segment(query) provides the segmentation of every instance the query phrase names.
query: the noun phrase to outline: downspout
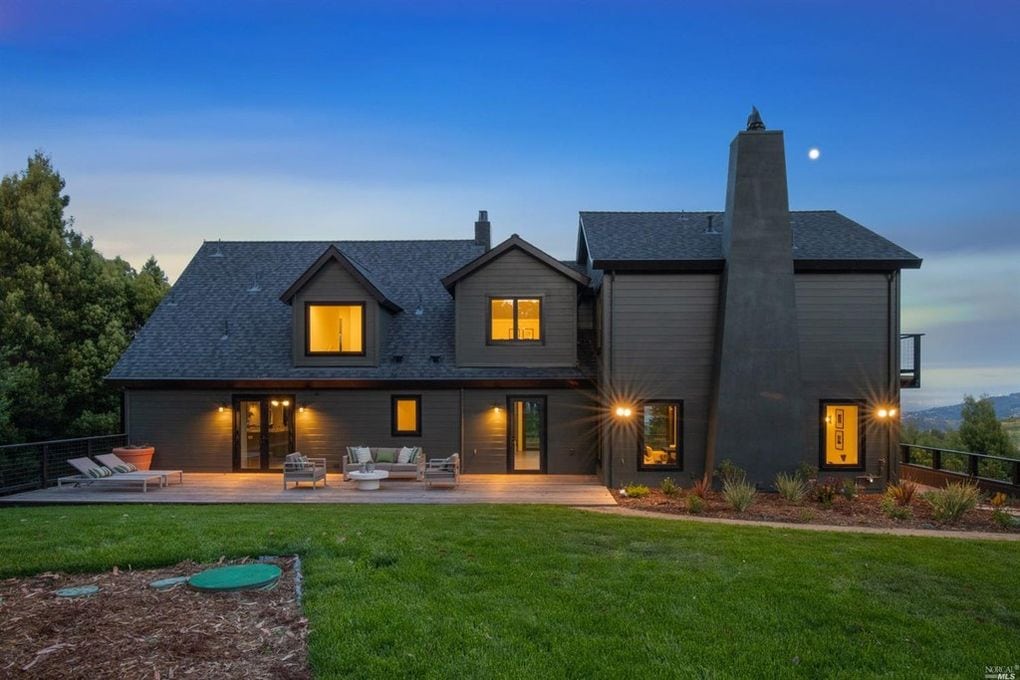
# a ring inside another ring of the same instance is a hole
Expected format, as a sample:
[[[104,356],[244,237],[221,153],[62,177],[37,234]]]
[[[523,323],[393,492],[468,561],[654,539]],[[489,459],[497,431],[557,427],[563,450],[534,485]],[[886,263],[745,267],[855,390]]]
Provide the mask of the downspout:
[[[888,381],[886,398],[890,404],[898,404],[898,400],[894,402],[892,397],[896,396],[896,392],[894,380],[897,378],[894,363],[897,354],[893,344],[893,299],[892,284],[895,273],[890,271],[887,275],[887,361]],[[888,427],[885,432],[887,439],[887,453],[885,469],[885,487],[890,484],[892,477],[893,457],[894,453],[893,446],[893,429],[895,425],[895,418],[890,418]]]
[[[615,278],[615,271],[610,272],[609,305],[608,370],[609,374],[607,383],[610,394],[615,394],[614,377],[614,363],[613,359],[614,347],[613,338],[615,310],[614,300]],[[614,447],[611,435],[608,442],[609,446],[608,464],[608,487],[613,489]],[[605,430],[615,436],[615,432],[609,415],[609,404],[603,414],[608,426]]]

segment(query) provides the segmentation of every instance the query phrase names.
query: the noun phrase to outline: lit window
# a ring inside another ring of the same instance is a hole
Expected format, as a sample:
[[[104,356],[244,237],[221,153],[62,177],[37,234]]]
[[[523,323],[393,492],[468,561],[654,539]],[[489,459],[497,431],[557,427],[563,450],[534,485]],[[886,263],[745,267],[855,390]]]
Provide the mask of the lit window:
[[[307,342],[306,349],[308,354],[363,354],[365,329],[364,304],[315,304],[307,304]]]
[[[822,411],[823,445],[821,468],[863,468],[863,442],[861,436],[860,405],[855,403],[824,402]]]
[[[420,395],[408,395],[406,396],[393,396],[392,401],[392,435],[397,436],[421,436],[421,423],[420,412],[421,399]]]
[[[639,469],[681,469],[682,453],[682,402],[646,402],[641,409],[642,423],[639,463]]]
[[[541,341],[541,300],[536,298],[491,298],[490,303],[490,329],[489,338],[490,342],[526,341]]]

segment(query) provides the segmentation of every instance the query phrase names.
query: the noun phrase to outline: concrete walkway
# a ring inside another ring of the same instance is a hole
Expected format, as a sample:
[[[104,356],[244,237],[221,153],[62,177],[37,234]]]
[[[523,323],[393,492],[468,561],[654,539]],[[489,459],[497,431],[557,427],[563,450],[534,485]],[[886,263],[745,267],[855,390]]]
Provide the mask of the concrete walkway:
[[[626,508],[618,507],[578,507],[577,509],[592,512],[629,517],[685,521],[698,523],[730,525],[748,527],[766,527],[780,529],[825,532],[872,534],[898,536],[913,536],[1015,542],[1020,542],[1020,533],[1003,533],[972,531],[940,530],[905,528],[890,528],[792,523],[771,521],[743,520],[674,514]]]

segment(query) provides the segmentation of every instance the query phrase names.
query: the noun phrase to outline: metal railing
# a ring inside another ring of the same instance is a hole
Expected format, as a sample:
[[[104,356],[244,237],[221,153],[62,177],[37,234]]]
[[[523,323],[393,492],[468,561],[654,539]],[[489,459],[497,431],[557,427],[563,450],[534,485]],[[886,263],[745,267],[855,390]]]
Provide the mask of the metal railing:
[[[59,477],[77,473],[66,461],[73,458],[88,457],[111,452],[113,448],[127,445],[127,434],[119,434],[16,444],[0,446],[0,496],[55,485]]]
[[[900,443],[901,467],[933,472],[942,479],[964,478],[976,481],[989,488],[1014,492],[1020,492],[1020,459],[905,443]]]
[[[900,334],[900,386],[904,389],[920,388],[921,384],[921,338],[925,335],[922,333]]]

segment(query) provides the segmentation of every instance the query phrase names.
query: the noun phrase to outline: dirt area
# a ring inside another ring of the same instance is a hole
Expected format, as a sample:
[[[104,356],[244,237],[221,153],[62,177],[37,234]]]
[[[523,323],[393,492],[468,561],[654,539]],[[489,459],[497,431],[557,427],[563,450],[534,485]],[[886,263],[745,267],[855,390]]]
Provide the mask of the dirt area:
[[[850,502],[840,495],[828,508],[813,500],[806,500],[798,505],[791,504],[775,493],[759,492],[753,505],[743,513],[738,513],[728,506],[718,492],[710,492],[699,516],[735,519],[809,524],[887,528],[933,529],[951,531],[976,531],[1010,533],[1020,533],[1020,527],[1004,528],[994,521],[991,509],[980,508],[970,511],[958,522],[952,525],[941,524],[932,519],[929,505],[917,496],[911,503],[912,518],[907,519],[890,519],[880,508],[882,494],[862,494]],[[612,491],[621,507],[675,514],[691,514],[687,508],[687,490],[676,496],[667,496],[657,489],[652,489],[648,496],[640,498],[622,497],[618,490]]]
[[[307,622],[301,614],[297,599],[295,559],[272,559],[284,572],[272,590],[214,594],[199,593],[183,583],[167,591],[158,591],[147,585],[157,579],[189,575],[213,566],[186,562],[164,569],[130,571],[116,570],[100,574],[68,574],[46,573],[31,577],[0,580],[0,678],[141,678],[165,680],[171,678],[310,678],[306,646]],[[59,598],[53,593],[61,587],[99,585],[100,593],[84,598]],[[243,563],[249,559],[219,564]]]

